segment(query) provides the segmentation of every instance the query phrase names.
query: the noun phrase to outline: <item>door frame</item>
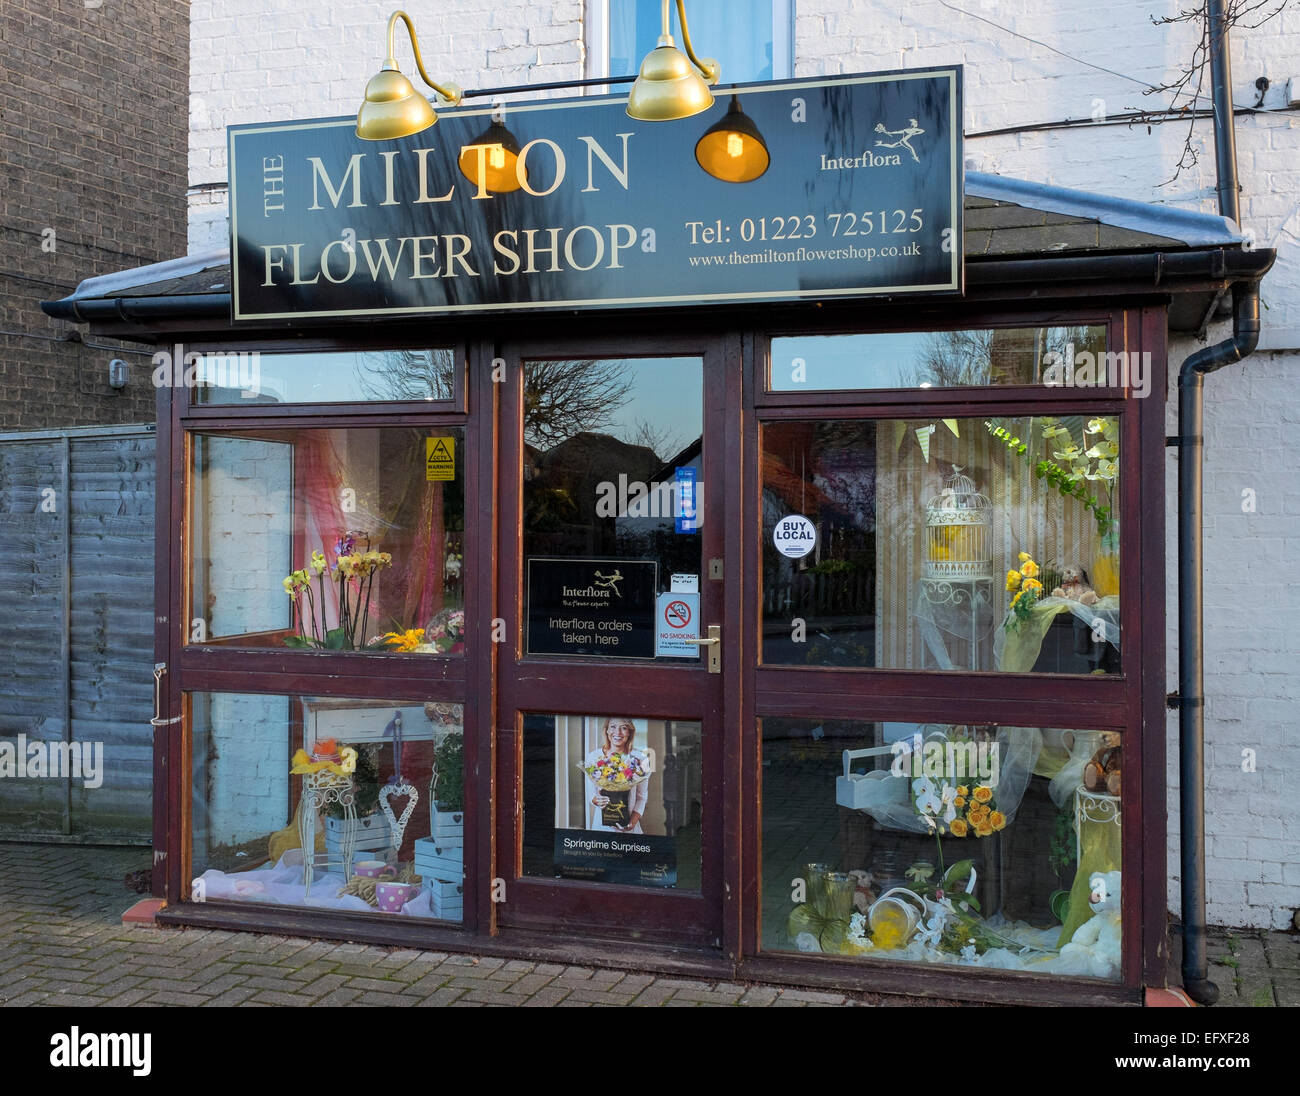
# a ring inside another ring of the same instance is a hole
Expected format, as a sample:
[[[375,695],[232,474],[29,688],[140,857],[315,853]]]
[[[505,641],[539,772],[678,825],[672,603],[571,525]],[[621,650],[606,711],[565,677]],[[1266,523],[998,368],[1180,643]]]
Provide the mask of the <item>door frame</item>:
[[[496,878],[505,883],[506,900],[495,907],[495,923],[500,929],[570,930],[576,922],[595,935],[642,927],[656,941],[738,952],[740,923],[739,819],[742,638],[740,627],[742,600],[741,540],[742,522],[741,347],[738,335],[698,334],[518,340],[496,346],[497,366],[504,362],[504,383],[499,384],[496,584],[498,612],[508,638],[497,653],[496,721],[494,739],[496,786]],[[642,358],[695,357],[702,359],[704,521],[700,583],[702,624],[722,625],[721,674],[708,675],[705,657],[692,665],[605,663],[591,657],[526,657],[523,650],[524,570],[522,515],[523,467],[523,361],[568,357]],[[522,876],[522,712],[598,713],[611,684],[619,690],[620,706],[628,715],[698,720],[702,723],[701,890],[697,895],[663,889]],[[723,580],[708,579],[709,559],[723,559]]]

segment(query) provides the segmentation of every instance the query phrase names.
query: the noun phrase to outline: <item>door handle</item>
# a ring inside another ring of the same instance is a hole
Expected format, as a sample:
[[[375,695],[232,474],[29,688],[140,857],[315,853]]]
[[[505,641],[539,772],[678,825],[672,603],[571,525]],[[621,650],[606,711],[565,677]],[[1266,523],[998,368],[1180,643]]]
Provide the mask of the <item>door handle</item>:
[[[166,663],[156,663],[153,670],[155,682],[155,715],[150,721],[151,726],[158,727],[171,725],[181,722],[182,716],[163,718],[161,713],[162,701],[162,677],[167,669]]]
[[[720,649],[721,637],[721,630],[720,625],[708,625],[707,632],[707,638],[687,639],[682,642],[708,649],[707,669],[710,674],[717,674],[721,672],[721,653]]]

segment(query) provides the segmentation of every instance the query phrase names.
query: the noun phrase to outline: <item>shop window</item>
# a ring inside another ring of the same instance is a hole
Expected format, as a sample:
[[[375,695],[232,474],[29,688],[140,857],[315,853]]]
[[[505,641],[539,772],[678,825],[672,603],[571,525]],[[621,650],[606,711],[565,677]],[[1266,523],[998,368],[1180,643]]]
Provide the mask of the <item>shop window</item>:
[[[762,426],[763,659],[767,664],[1083,674],[1119,673],[1119,421],[1116,416],[1009,416],[993,413],[989,417],[775,422]]]
[[[462,920],[464,881],[464,785],[462,704],[218,693],[195,693],[190,706],[193,737],[191,897],[196,901],[229,901],[456,921]]]
[[[258,429],[191,434],[193,469],[189,539],[191,595],[187,639],[190,643],[332,651],[456,655],[462,652],[465,632],[464,599],[464,436],[461,428],[429,427]]]
[[[680,664],[699,661],[698,648],[680,644],[667,651],[657,639],[656,608],[660,595],[679,593],[699,607],[703,527],[708,518],[706,485],[702,475],[702,360],[686,358],[527,361],[524,376],[523,542],[526,602],[524,649],[528,655],[632,658]]]
[[[603,715],[531,714],[524,716],[523,763],[523,875],[573,879],[600,883],[699,891],[701,864],[701,723],[688,721]]]
[[[1096,731],[934,724],[766,719],[762,721],[763,775],[762,800],[763,949],[1118,980],[1121,973],[1121,735]]]
[[[339,403],[383,401],[452,401],[457,391],[457,354],[451,349],[419,350],[374,350],[265,353],[254,350],[224,351],[196,354],[186,365],[194,370],[192,387],[194,403],[251,406],[262,404]]]
[[[1151,378],[1149,360],[1121,352],[1107,353],[1105,326],[978,329],[930,332],[901,332],[824,336],[777,337],[771,343],[767,389],[773,393],[905,388],[931,389],[964,386],[1036,385],[1090,391],[1130,387],[1140,396],[1148,395]],[[887,210],[855,216],[860,234],[869,234]]]
[[[692,43],[699,55],[712,57],[720,61],[722,82],[729,83],[784,79],[792,75],[791,36],[793,5],[789,0],[712,0],[707,4],[688,4],[687,14]],[[607,51],[609,75],[635,75],[644,56],[656,47],[661,31],[662,6],[660,0],[607,0],[598,4],[589,4],[589,46],[597,59]],[[675,4],[670,6],[670,28],[678,47],[682,49],[682,36]]]

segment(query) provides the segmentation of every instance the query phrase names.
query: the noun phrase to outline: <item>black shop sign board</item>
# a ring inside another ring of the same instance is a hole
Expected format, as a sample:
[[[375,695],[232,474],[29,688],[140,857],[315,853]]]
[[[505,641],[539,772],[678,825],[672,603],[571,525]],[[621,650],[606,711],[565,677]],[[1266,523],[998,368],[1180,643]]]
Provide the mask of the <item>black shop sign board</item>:
[[[961,68],[947,67],[718,87],[710,110],[679,121],[645,122],[626,115],[627,94],[505,104],[503,123],[521,147],[515,190],[489,191],[460,166],[486,154],[493,107],[476,100],[439,111],[436,125],[410,137],[372,143],[355,136],[355,117],[233,126],[228,129],[233,322],[330,320],[342,316],[404,316],[834,299],[878,295],[959,294],[963,287]],[[695,160],[695,144],[728,113],[733,97],[767,143],[771,164],[761,176],[746,183],[725,182],[705,172]]]
[[[531,655],[597,656],[648,659],[655,658],[655,614],[658,564],[654,560],[533,558],[527,560],[526,652]]]

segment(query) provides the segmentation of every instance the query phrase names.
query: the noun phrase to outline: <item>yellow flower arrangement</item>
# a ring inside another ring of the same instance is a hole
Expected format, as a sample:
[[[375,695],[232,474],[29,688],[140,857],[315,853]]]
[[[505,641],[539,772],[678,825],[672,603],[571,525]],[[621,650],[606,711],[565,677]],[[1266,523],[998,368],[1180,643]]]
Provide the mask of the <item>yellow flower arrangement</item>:
[[[1009,629],[1017,625],[1020,621],[1028,618],[1033,607],[1042,594],[1043,584],[1037,577],[1040,572],[1039,565],[1023,550],[1019,554],[1020,570],[1011,569],[1007,572],[1006,591],[1016,594],[1010,601],[1008,616],[1003,626]]]
[[[958,795],[954,801],[954,806],[959,810],[964,809],[967,805],[967,801],[966,797]]]
[[[955,818],[949,825],[949,830],[951,835],[959,838],[967,836],[968,830],[968,825],[966,821],[960,818]]]
[[[1000,831],[1005,827],[1006,821],[1005,815],[999,811],[993,811],[988,818],[991,826],[994,831]]]
[[[407,653],[413,651],[422,643],[425,629],[419,628],[415,629],[408,629],[402,632],[387,632],[381,638],[387,642],[390,648],[401,653]]]
[[[977,786],[974,790],[973,797],[979,804],[985,804],[991,801],[992,797],[992,790],[987,786]]]

